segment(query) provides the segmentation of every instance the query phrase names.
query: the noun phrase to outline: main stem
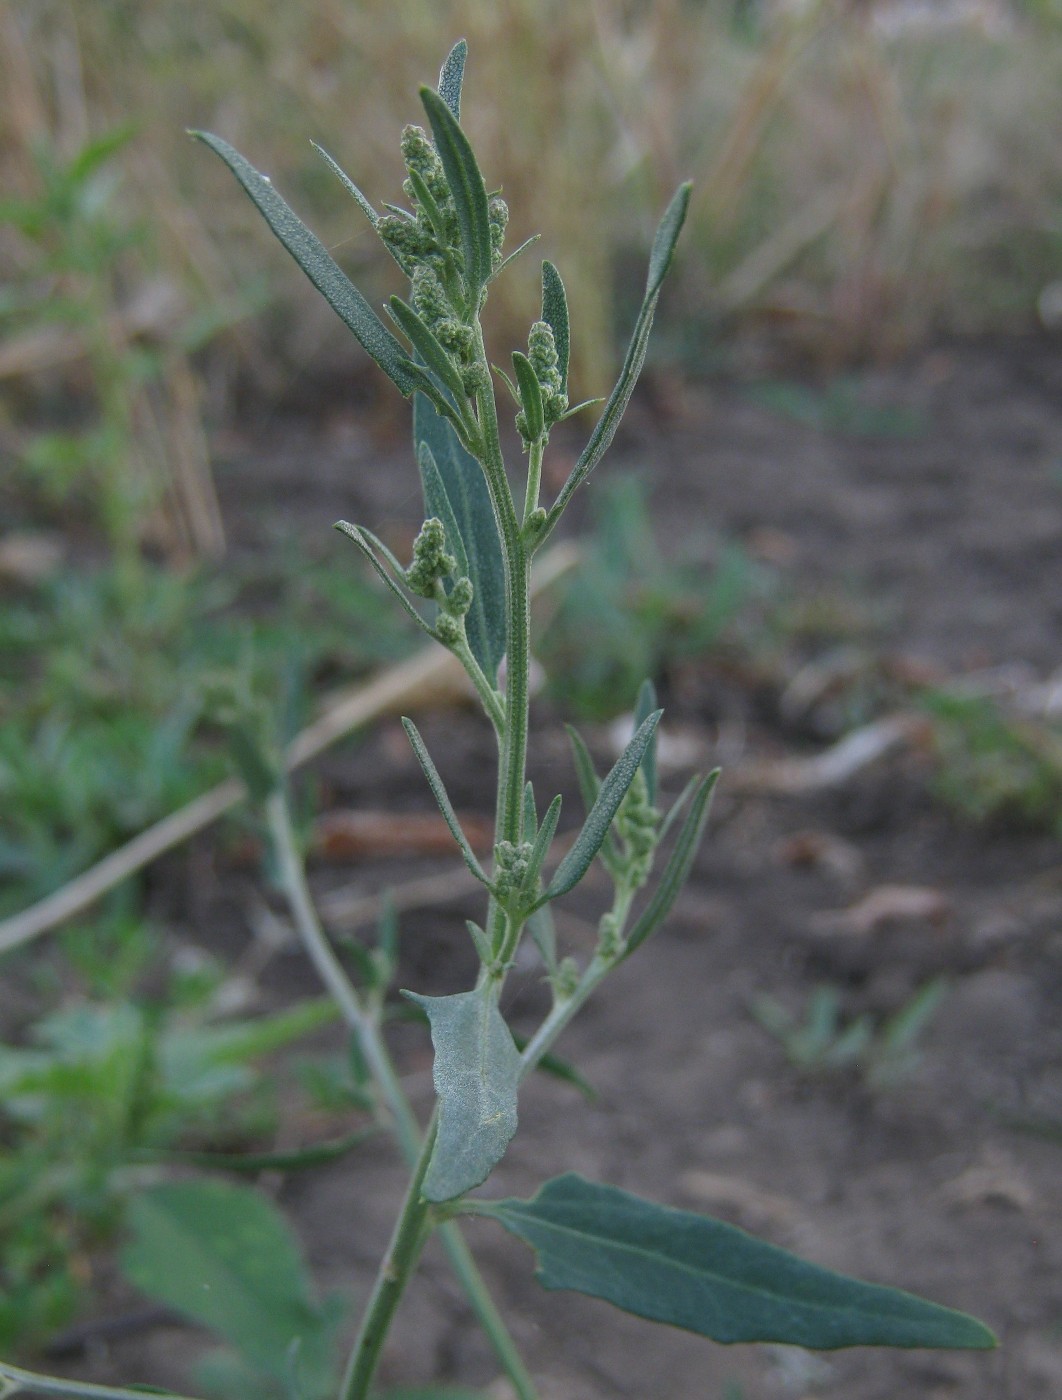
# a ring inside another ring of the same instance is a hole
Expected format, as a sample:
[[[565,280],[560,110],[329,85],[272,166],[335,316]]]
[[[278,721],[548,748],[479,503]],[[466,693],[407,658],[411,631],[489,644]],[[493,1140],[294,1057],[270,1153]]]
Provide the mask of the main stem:
[[[310,896],[285,797],[280,791],[267,800],[267,816],[283,883],[300,937],[322,981],[334,997],[358,1045],[390,1114],[400,1149],[410,1168],[415,1170],[422,1152],[422,1134],[375,1019],[370,1015],[346,975],[322,929]],[[537,1391],[455,1221],[439,1225],[439,1234],[449,1261],[519,1400],[537,1400]]]
[[[530,653],[530,559],[506,474],[498,427],[497,412],[481,330],[477,324],[478,353],[489,378],[476,397],[482,444],[481,459],[501,539],[506,593],[506,721],[500,738],[495,841],[519,842],[521,834],[528,732]],[[505,922],[505,912],[493,901],[489,917],[489,929],[495,948],[501,945]]]

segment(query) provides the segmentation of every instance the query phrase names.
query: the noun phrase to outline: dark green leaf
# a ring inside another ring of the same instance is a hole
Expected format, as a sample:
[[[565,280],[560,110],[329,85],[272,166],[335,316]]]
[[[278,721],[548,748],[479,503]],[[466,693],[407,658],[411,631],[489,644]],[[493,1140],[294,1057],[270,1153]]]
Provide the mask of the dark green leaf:
[[[464,70],[467,57],[467,42],[461,38],[452,48],[441,69],[438,82],[438,92],[455,119],[459,121]]]
[[[894,1289],[861,1282],[813,1265],[723,1222],[654,1204],[618,1189],[566,1174],[547,1183],[531,1201],[476,1202],[476,1212],[490,1215],[536,1250],[538,1279],[547,1289],[571,1289],[601,1298],[633,1314],[686,1329],[720,1342],[774,1342],[824,1350],[857,1345],[953,1348],[990,1348],[996,1344],[991,1332],[975,1319]]]
[[[657,696],[655,688],[651,680],[647,678],[640,687],[634,711],[634,724],[636,729],[650,713],[657,709]],[[656,763],[657,737],[654,733],[653,739],[647,749],[642,761],[642,768],[646,781],[650,803],[655,802],[657,787],[657,770]]]
[[[454,363],[429,327],[415,311],[397,295],[393,295],[389,302],[391,314],[427,367],[454,399],[459,406],[464,400],[463,382]]]
[[[550,804],[535,837],[528,867],[528,885],[533,889],[554,837],[559,819],[562,803],[561,795],[557,795]]]
[[[302,223],[274,188],[272,183],[227,143],[210,133],[192,132],[223,160],[255,204],[276,236],[370,355],[406,396],[414,390],[415,383],[405,364],[406,357],[400,342],[395,338],[338,266],[319,239]]]
[[[433,1077],[439,1104],[439,1124],[437,1140],[422,1188],[426,1199],[437,1202],[453,1199],[482,1184],[504,1153],[517,1127],[517,1093],[521,1060],[511,1034],[497,1006],[491,986],[440,998],[403,993],[428,1013],[435,1055]]]
[[[329,166],[361,209],[375,229],[378,223],[379,217],[370,202],[346,173],[326,150],[315,142],[310,143]]]
[[[524,841],[533,841],[538,829],[538,819],[533,787],[532,783],[529,781],[525,784],[523,805],[522,828],[522,833]]]
[[[568,374],[570,354],[570,335],[569,314],[565,289],[557,268],[546,259],[542,265],[542,290],[541,319],[551,326],[557,351],[563,391],[567,392]]]
[[[701,841],[709,812],[711,798],[719,773],[718,769],[700,781],[668,862],[646,907],[633,926],[626,941],[628,955],[651,935],[668,915],[687,878]]]
[[[643,365],[661,285],[688,208],[691,186],[686,183],[679,188],[668,207],[658,228],[651,253],[646,291],[620,375],[588,442],[550,511],[550,528],[554,524],[573,493],[589,475],[610,445],[627,406]]]
[[[584,740],[573,726],[565,725],[572,747],[577,777],[584,805],[588,812],[596,800],[601,784],[592,759]]]
[[[603,843],[620,804],[632,781],[663,711],[656,711],[643,722],[601,785],[594,803],[574,844],[562,860],[547,888],[544,898],[553,899],[569,891],[581,880]]]
[[[419,462],[422,445],[427,445],[446,490],[467,556],[467,573],[473,585],[473,603],[465,621],[470,648],[491,684],[495,683],[506,642],[504,567],[499,534],[483,470],[475,458],[463,448],[454,430],[421,393],[414,397],[414,441]],[[426,500],[427,512],[432,513],[431,504]]]
[[[459,823],[440,776],[414,723],[404,716],[401,721],[416,755],[422,767],[438,806],[450,830],[458,844],[467,865],[476,878],[490,888],[490,883]]]
[[[252,1188],[213,1181],[190,1181],[147,1188],[133,1199],[128,1217],[133,1239],[120,1255],[124,1272],[142,1291],[204,1324],[234,1345],[249,1362],[277,1379],[286,1377],[291,1344],[299,1339],[301,1357],[318,1375],[329,1368],[332,1337],[324,1312],[314,1303],[298,1247],[279,1211]]]
[[[545,428],[544,411],[541,387],[530,363],[525,355],[518,351],[513,353],[512,359],[525,420],[524,434],[529,441],[534,441],[541,437]]]
[[[478,309],[480,295],[491,274],[491,247],[487,193],[482,176],[468,140],[446,102],[430,88],[421,88],[421,98],[430,122],[438,151],[454,201],[460,230],[464,265],[463,277],[470,310]]]

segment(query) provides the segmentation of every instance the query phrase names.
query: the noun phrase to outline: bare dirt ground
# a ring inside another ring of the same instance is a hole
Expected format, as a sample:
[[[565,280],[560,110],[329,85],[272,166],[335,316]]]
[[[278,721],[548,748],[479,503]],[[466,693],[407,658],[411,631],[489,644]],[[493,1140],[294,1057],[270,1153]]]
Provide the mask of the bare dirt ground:
[[[823,1357],[779,1348],[725,1348],[631,1319],[589,1299],[539,1291],[524,1247],[480,1221],[468,1233],[548,1400],[661,1400],[665,1397],[760,1400],[1050,1400],[1062,1391],[1062,1145],[1018,1130],[1018,1120],[1062,1117],[1062,850],[1046,835],[967,825],[931,796],[927,758],[915,737],[837,784],[787,792],[756,778],[785,758],[815,756],[836,737],[836,718],[821,697],[795,708],[788,678],[760,679],[710,654],[660,679],[670,725],[683,744],[663,781],[677,793],[689,764],[725,766],[707,841],[692,881],[667,927],[608,983],[559,1046],[597,1088],[596,1102],[543,1075],[525,1089],[518,1136],[487,1190],[527,1196],[547,1177],[570,1168],[681,1207],[707,1210],[832,1267],[909,1288],[983,1317],[1002,1339],[997,1354],[843,1352]],[[773,560],[794,599],[823,589],[874,613],[878,667],[931,676],[1016,664],[1042,680],[1058,667],[1062,607],[1062,345],[1024,342],[943,349],[864,381],[868,403],[920,414],[922,429],[910,436],[844,433],[782,417],[755,401],[743,384],[724,381],[642,396],[608,471],[626,466],[646,471],[660,541],[710,528]],[[320,428],[279,418],[265,437],[233,444],[222,478],[229,513],[321,531],[342,513],[382,531],[414,518],[417,486],[407,453],[334,411]],[[886,1089],[857,1073],[802,1074],[750,1013],[753,999],[767,993],[798,1011],[818,984],[838,986],[845,1014],[889,1015],[939,974],[949,989],[923,1040],[919,1065]],[[364,1290],[383,1245],[401,1184],[393,1152],[382,1140],[342,1165],[279,1185],[322,1286]],[[383,1380],[392,1385],[441,1380],[488,1388],[498,1372],[440,1255],[431,1251],[387,1352]],[[393,723],[325,761],[320,788],[329,807],[427,811],[431,801]],[[406,916],[403,984],[431,994],[464,989],[472,967],[462,922],[478,910],[474,889],[437,911]],[[160,874],[155,898],[177,928],[225,928],[234,948],[249,937],[246,886],[229,882],[199,850],[194,895],[182,894],[187,855]],[[489,812],[493,786],[490,736],[471,712],[425,714],[422,728],[460,810]],[[188,1387],[189,1332],[161,1327],[72,1369]],[[578,809],[569,759],[548,701],[537,711],[531,765],[539,792],[563,790],[571,820]],[[318,887],[369,890],[455,866],[440,860],[319,868]],[[428,1108],[431,1052],[419,1031],[404,1028],[397,1043],[416,1103]],[[530,965],[514,979],[509,1007],[516,1029],[529,1029],[544,1002],[538,971]],[[576,949],[592,938],[593,889],[571,900],[558,928]],[[271,992],[311,989],[295,952],[275,957],[266,977]],[[586,731],[604,761],[609,736]]]

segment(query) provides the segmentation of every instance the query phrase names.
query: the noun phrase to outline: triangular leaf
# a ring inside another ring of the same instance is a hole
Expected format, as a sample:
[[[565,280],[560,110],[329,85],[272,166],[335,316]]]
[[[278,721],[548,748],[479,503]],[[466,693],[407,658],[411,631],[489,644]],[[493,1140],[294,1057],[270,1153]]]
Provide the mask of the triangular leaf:
[[[492,268],[489,215],[486,188],[470,144],[448,105],[439,94],[429,88],[421,88],[421,99],[431,125],[437,148],[454,202],[459,225],[464,262],[463,277],[471,311],[478,309],[480,294],[490,277]]]
[[[291,1344],[299,1338],[301,1361],[318,1376],[329,1371],[332,1335],[325,1313],[313,1300],[298,1246],[279,1211],[253,1188],[214,1181],[189,1181],[151,1187],[137,1194],[130,1206],[129,1221],[133,1239],[121,1253],[122,1268],[134,1284],[148,1294],[212,1329],[238,1349],[250,1363],[280,1380],[287,1376]]]
[[[992,1333],[974,1318],[894,1289],[858,1281],[806,1262],[723,1222],[649,1202],[621,1190],[568,1174],[547,1182],[530,1202],[511,1199],[475,1205],[476,1213],[488,1214],[536,1250],[538,1279],[546,1289],[571,1289],[604,1299],[633,1314],[686,1329],[720,1342],[773,1342],[826,1350],[859,1345],[953,1348],[990,1348],[996,1344]]]
[[[610,445],[627,406],[643,365],[662,281],[670,264],[672,253],[688,209],[691,187],[688,183],[679,188],[665,212],[655,236],[650,258],[646,291],[620,375],[588,442],[549,513],[549,529],[553,526],[573,493],[589,475]]]
[[[274,188],[271,182],[225,141],[209,133],[197,131],[190,133],[209,146],[224,161],[266,220],[272,231],[370,355],[406,397],[414,390],[415,382],[407,367],[404,349],[341,270],[319,239],[304,225]]]
[[[433,1076],[439,1103],[438,1136],[422,1189],[427,1200],[438,1202],[457,1198],[482,1183],[503,1155],[517,1127],[517,1093],[522,1060],[489,985],[476,990],[443,997],[432,997],[403,993],[424,1009],[429,1019],[435,1056]]]
[[[427,445],[444,486],[467,555],[467,573],[473,585],[473,602],[465,621],[470,649],[492,685],[505,650],[505,612],[504,567],[498,530],[483,470],[477,461],[462,446],[452,426],[437,411],[423,394],[414,397],[414,441],[419,462],[422,445]],[[426,499],[428,514],[435,513],[431,503]]]
[[[644,721],[601,785],[594,803],[574,844],[558,866],[543,898],[555,898],[569,891],[581,880],[603,843],[620,804],[632,781],[663,712],[658,710]]]
[[[441,69],[438,82],[438,92],[456,120],[460,121],[460,114],[464,69],[467,57],[467,41],[461,38],[452,48]]]

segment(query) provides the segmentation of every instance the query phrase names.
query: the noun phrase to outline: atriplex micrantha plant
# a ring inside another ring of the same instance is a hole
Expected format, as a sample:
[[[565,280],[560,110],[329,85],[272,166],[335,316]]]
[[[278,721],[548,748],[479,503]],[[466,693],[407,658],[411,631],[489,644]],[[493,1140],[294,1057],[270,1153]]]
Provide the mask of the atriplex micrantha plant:
[[[533,1247],[543,1287],[578,1290],[652,1321],[679,1326],[721,1343],[767,1341],[820,1349],[854,1346],[985,1348],[995,1344],[991,1333],[975,1319],[898,1291],[833,1274],[711,1218],[671,1209],[570,1173],[546,1182],[530,1201],[472,1194],[485,1183],[516,1132],[519,1088],[608,973],[637,951],[666,918],[690,870],[706,823],[716,773],[694,778],[666,816],[659,812],[655,744],[660,713],[648,682],[639,696],[634,737],[604,779],[577,737],[574,761],[588,814],[558,862],[550,858],[562,808],[559,795],[542,808],[526,777],[530,654],[529,575],[531,561],[610,444],[641,369],[657,301],[688,208],[689,185],[679,188],[661,219],[651,250],[645,295],[621,373],[570,476],[551,504],[540,503],[543,457],[553,425],[580,410],[568,402],[569,323],[564,285],[554,265],[543,262],[541,313],[507,375],[488,361],[479,319],[490,284],[520,251],[502,256],[508,209],[486,186],[459,120],[465,53],[463,41],[447,57],[436,89],[420,90],[429,130],[409,125],[402,135],[407,207],[378,212],[329,156],[322,154],[411,282],[411,294],[388,303],[396,337],[264,177],[219,137],[196,133],[225,162],[289,252],[403,396],[414,398],[414,449],[427,511],[407,568],[363,526],[339,523],[417,625],[462,662],[495,732],[499,757],[495,846],[489,870],[476,856],[457,819],[436,766],[412,722],[404,721],[408,737],[460,853],[486,893],[486,917],[467,926],[481,966],[473,988],[450,996],[406,995],[428,1019],[434,1050],[435,1109],[425,1130],[412,1114],[381,1032],[384,997],[395,969],[387,946],[359,960],[361,981],[353,984],[324,936],[310,900],[277,769],[259,754],[243,763],[249,786],[265,801],[283,882],[308,953],[337,1002],[376,1086],[380,1115],[391,1126],[410,1168],[409,1187],[362,1316],[338,1393],[342,1400],[368,1397],[392,1319],[429,1236],[436,1231],[516,1393],[525,1400],[537,1393],[459,1232],[462,1215],[486,1216]],[[600,917],[596,950],[585,963],[558,953],[549,906],[579,883],[597,860],[611,881],[612,902]],[[530,1039],[518,1047],[498,1005],[502,989],[524,936],[534,940],[552,991],[552,1007]],[[518,492],[502,458],[494,376],[513,400],[527,466]],[[129,1397],[131,1393],[36,1377],[4,1367],[7,1389]],[[657,854],[666,843],[671,851],[646,897]],[[311,1396],[294,1365],[288,1392]]]

